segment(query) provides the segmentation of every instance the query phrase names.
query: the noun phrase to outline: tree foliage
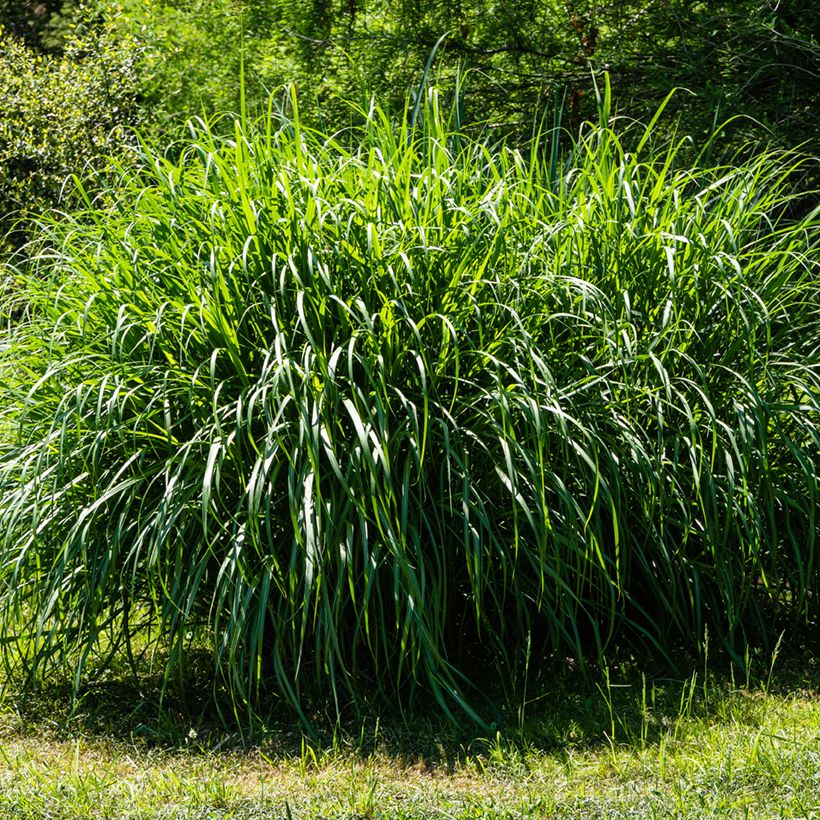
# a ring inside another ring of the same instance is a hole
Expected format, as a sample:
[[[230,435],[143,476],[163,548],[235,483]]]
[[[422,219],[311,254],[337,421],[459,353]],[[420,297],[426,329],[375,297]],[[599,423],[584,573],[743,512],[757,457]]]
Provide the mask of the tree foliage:
[[[331,128],[345,124],[350,111],[340,100],[378,98],[395,116],[401,112],[406,91],[414,86],[437,43],[435,67],[442,87],[454,87],[456,74],[469,73],[464,116],[528,134],[548,103],[563,101],[565,120],[574,130],[594,109],[591,74],[608,69],[620,113],[636,118],[649,116],[673,85],[692,90],[674,101],[690,132],[710,134],[714,123],[739,114],[752,118],[735,124],[735,143],[748,138],[794,145],[809,140],[816,148],[820,124],[819,0],[721,0],[693,3],[686,0],[575,0],[524,0],[518,3],[429,0],[282,0],[194,0],[91,0],[82,10],[111,20],[142,44],[141,89],[151,113],[161,127],[195,114],[238,110],[241,59],[245,60],[246,96],[262,110],[269,92],[286,82],[298,84],[304,115]],[[44,35],[48,43],[77,12],[75,0],[54,1],[47,9],[60,8]]]

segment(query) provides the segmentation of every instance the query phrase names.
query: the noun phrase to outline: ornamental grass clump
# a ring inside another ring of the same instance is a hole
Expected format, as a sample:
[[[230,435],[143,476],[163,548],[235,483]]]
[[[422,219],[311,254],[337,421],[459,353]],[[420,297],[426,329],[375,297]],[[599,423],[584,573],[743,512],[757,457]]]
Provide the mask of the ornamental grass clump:
[[[169,680],[182,667],[191,634],[206,636],[218,684],[250,708],[278,696],[306,715],[306,703],[408,700],[418,688],[479,720],[487,664],[508,680],[525,654],[531,664],[556,652],[589,659],[625,643],[663,653],[697,649],[706,630],[734,654],[787,628],[808,630],[818,615],[817,468],[820,449],[820,322],[816,214],[789,222],[789,181],[801,160],[771,153],[730,167],[677,167],[677,145],[653,149],[651,125],[628,153],[608,121],[608,103],[566,153],[542,133],[524,152],[467,137],[432,89],[404,124],[395,128],[375,105],[355,133],[329,137],[272,116],[217,137],[204,122],[192,124],[190,140],[165,155],[148,146],[101,206],[51,220],[46,247],[7,299],[1,429],[15,429],[0,452],[0,628],[4,641],[26,637],[21,656],[29,672],[70,661],[79,674],[92,652],[131,654],[131,639],[160,642]]]

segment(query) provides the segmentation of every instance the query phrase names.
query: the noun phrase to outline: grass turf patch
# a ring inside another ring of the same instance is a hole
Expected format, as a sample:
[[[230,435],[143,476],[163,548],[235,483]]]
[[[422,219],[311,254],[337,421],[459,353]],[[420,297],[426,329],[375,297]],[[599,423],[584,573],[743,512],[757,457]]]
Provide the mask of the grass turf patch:
[[[359,731],[336,731],[310,741],[297,731],[275,727],[241,747],[237,737],[173,709],[146,725],[138,696],[109,698],[104,683],[86,691],[79,708],[68,712],[64,696],[43,691],[35,698],[7,692],[0,711],[0,810],[12,817],[237,818],[399,818],[450,817],[463,820],[483,818],[690,817],[815,817],[820,811],[820,705],[816,661],[786,675],[775,674],[767,686],[736,685],[727,677],[693,675],[688,679],[656,679],[615,670],[594,684],[569,675],[555,681],[552,699],[534,704],[525,722],[483,737],[431,715],[417,715],[411,726],[393,721],[363,723]]]

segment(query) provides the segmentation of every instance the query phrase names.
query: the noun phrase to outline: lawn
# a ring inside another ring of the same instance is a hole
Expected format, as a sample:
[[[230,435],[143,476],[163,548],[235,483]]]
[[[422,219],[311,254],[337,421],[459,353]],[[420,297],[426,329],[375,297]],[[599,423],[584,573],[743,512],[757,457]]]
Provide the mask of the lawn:
[[[280,729],[244,741],[205,718],[188,719],[180,709],[157,712],[120,681],[91,687],[73,715],[68,712],[63,695],[53,692],[20,700],[7,691],[0,713],[0,811],[5,817],[56,818],[119,817],[150,818],[493,818],[820,817],[820,668],[815,658],[757,684],[709,674],[705,687],[698,673],[687,679],[651,679],[623,672],[601,677],[597,686],[565,677],[549,700],[532,704],[522,724],[515,715],[494,735],[478,737],[469,728],[422,717],[409,725],[369,722],[310,741],[293,729]]]

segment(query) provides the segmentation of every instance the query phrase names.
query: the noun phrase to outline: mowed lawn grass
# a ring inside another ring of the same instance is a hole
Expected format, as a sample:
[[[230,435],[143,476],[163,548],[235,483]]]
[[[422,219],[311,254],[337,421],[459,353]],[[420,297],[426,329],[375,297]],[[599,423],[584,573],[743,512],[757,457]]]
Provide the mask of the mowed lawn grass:
[[[617,675],[584,685],[565,678],[548,701],[531,704],[523,722],[515,721],[491,737],[475,737],[466,729],[422,719],[411,722],[412,728],[364,722],[359,731],[343,730],[312,742],[288,729],[246,742],[167,711],[163,720],[148,720],[135,696],[98,689],[68,718],[61,696],[21,700],[6,695],[0,715],[0,815],[7,817],[363,818],[740,817],[820,817],[820,704],[817,662],[811,661],[798,673],[760,685],[698,677],[654,680]]]

